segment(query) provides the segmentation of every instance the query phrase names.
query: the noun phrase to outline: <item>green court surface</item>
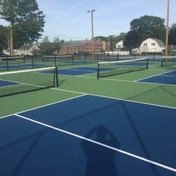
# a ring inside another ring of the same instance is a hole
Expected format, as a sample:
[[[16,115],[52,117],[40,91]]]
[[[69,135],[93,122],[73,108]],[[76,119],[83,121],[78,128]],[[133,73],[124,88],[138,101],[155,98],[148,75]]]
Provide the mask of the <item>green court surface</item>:
[[[97,79],[97,75],[96,72],[90,74],[76,75],[64,75],[59,74],[59,80],[63,83],[58,86],[60,87],[46,89],[27,93],[23,93],[15,95],[3,97],[0,98],[0,115],[1,117],[18,112],[37,107],[54,102],[70,98],[76,96],[84,94],[88,94],[99,95],[109,97],[129,100],[159,105],[172,107],[176,107],[176,85],[174,84],[156,83],[138,82],[139,80],[162,74],[176,69],[176,66],[168,67],[161,67],[160,62],[153,62],[149,61],[149,69],[138,71]],[[58,70],[75,67],[79,68],[80,65],[75,66],[63,67],[58,67]],[[91,67],[96,69],[97,64],[86,64],[85,68],[86,67]],[[84,65],[80,66],[84,68]],[[164,78],[167,79],[167,77]]]

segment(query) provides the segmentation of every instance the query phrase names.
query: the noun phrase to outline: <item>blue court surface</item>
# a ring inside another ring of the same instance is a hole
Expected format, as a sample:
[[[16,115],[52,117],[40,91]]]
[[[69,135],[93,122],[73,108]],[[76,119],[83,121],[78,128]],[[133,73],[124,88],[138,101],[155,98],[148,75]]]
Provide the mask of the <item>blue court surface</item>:
[[[15,85],[20,83],[9,81],[0,80],[0,87],[10,86]]]
[[[165,84],[176,85],[176,71],[172,71],[162,74],[154,76],[144,79],[143,79],[138,82],[143,82],[154,83]]]
[[[84,95],[70,99],[27,111],[16,114],[0,119],[0,175],[3,176],[88,176],[176,176],[176,109],[167,107],[158,106],[102,97],[90,95]]]

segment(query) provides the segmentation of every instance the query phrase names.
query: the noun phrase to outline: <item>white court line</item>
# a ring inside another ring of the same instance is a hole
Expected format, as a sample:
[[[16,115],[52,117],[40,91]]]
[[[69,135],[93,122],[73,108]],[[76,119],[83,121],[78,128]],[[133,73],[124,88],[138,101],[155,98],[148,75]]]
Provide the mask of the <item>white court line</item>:
[[[69,92],[73,93],[82,94],[84,95],[82,96],[87,95],[98,97],[106,98],[110,99],[123,101],[127,102],[131,102],[133,103],[147,105],[152,106],[165,108],[172,109],[176,109],[176,107],[167,106],[163,105],[154,104],[152,103],[142,102],[131,100],[120,98],[112,97],[98,94],[88,93],[88,92],[86,93],[82,92],[74,91],[67,89],[60,89],[57,88],[53,90],[60,91]]]
[[[160,163],[150,160],[128,152],[123,150],[118,149],[110,146],[93,140],[76,134],[66,131],[44,123],[34,120],[28,118],[20,115],[18,114],[13,114],[18,117],[34,123],[41,125],[46,127],[63,133],[80,139],[93,143],[98,145],[115,151],[123,154],[137,159],[145,162],[148,163],[155,165],[168,170],[173,171],[171,172],[176,172],[176,169]]]

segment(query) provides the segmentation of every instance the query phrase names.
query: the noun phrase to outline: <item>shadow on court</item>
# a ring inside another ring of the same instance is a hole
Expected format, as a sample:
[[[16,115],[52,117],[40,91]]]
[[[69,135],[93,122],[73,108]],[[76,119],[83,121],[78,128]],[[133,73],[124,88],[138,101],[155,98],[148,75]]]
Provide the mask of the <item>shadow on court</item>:
[[[87,158],[87,162],[86,167],[85,176],[103,176],[101,175],[108,176],[117,176],[117,171],[115,159],[115,154],[117,154],[117,152],[113,150],[110,150],[102,146],[94,144],[84,140],[83,142],[82,140],[82,146]],[[119,143],[117,139],[115,137],[108,129],[103,126],[99,126],[94,128],[86,135],[86,138],[90,138],[94,137],[96,140],[96,141],[106,145],[112,146],[116,148],[120,147],[119,146]]]

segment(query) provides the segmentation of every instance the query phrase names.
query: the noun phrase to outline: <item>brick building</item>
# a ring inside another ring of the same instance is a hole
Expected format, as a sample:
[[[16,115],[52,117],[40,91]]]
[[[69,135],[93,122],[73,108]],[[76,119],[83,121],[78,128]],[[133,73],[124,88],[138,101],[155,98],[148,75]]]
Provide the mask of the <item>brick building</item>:
[[[80,52],[87,52],[91,53],[92,51],[92,41],[90,40],[80,40],[78,41],[66,41],[61,45],[60,54],[72,54]],[[94,41],[94,52],[110,51],[108,50],[110,50],[110,42],[98,41]]]

